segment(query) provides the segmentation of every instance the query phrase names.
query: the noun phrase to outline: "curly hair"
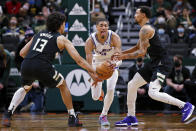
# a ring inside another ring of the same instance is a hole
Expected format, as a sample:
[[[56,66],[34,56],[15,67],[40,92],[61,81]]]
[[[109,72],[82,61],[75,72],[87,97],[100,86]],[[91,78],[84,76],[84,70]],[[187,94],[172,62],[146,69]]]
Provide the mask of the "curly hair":
[[[64,21],[65,23],[66,19],[65,15],[59,12],[55,12],[51,14],[50,14],[47,19],[46,24],[47,30],[52,32],[56,32],[60,27],[63,23]]]

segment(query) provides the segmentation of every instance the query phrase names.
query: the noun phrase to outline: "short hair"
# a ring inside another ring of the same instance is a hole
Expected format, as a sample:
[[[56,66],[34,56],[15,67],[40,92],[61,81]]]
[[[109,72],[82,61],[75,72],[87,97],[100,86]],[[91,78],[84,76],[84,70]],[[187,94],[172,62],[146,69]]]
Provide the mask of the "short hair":
[[[65,23],[66,19],[65,15],[59,12],[55,12],[51,14],[50,14],[47,19],[46,24],[47,30],[52,32],[56,32],[60,27],[63,23],[64,21]]]
[[[180,60],[183,61],[183,56],[178,54],[177,54],[173,57],[175,57]]]
[[[147,18],[151,18],[151,11],[150,7],[146,6],[141,6],[139,7],[140,11],[141,12],[145,14]]]
[[[100,22],[104,21],[108,23],[109,26],[109,21],[107,19],[103,18],[100,18],[96,20],[96,24],[97,26]]]

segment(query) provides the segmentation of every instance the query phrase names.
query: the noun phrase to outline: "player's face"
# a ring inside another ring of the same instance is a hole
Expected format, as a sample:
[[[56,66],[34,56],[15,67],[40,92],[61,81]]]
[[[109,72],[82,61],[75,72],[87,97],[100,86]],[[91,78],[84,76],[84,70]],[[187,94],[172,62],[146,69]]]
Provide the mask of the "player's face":
[[[100,21],[98,25],[96,25],[98,35],[100,35],[103,40],[107,35],[109,26],[108,23],[109,22],[104,21]]]
[[[134,17],[135,18],[135,22],[138,23],[140,23],[142,20],[144,16],[143,12],[142,14],[140,10],[141,9],[137,9]]]

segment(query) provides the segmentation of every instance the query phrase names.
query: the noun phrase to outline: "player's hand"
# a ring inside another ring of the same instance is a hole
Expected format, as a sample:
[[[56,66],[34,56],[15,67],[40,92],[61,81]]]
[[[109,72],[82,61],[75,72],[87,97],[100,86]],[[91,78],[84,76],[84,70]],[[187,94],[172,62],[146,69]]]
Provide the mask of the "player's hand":
[[[111,56],[111,60],[113,61],[117,61],[119,60],[115,57],[118,56],[122,53],[118,52],[116,52]]]
[[[89,71],[89,74],[93,80],[94,81],[99,82],[103,81],[103,80],[99,78],[96,72],[90,73]]]
[[[114,61],[112,61],[108,60],[109,65],[108,66],[108,70],[113,72],[116,66],[116,62]]]
[[[127,58],[125,57],[126,55],[119,53],[114,53],[111,58],[113,61],[119,61]]]

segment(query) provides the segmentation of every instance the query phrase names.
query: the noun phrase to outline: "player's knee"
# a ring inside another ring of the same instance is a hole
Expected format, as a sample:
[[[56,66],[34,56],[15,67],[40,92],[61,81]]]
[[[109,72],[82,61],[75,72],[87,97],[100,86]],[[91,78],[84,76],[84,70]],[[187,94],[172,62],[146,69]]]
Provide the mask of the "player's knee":
[[[25,92],[29,92],[31,90],[32,86],[25,85],[23,88],[24,88]]]
[[[149,89],[148,94],[152,99],[155,99],[156,97],[156,91],[152,90]]]
[[[100,96],[97,94],[92,94],[92,98],[95,102],[96,101],[98,100]]]
[[[65,88],[66,87],[66,83],[64,79],[57,87],[58,88]]]
[[[128,88],[130,88],[134,87],[133,84],[133,80],[132,80],[128,82]]]
[[[150,84],[149,87],[148,94],[152,99],[156,99],[157,96],[159,92],[159,90],[157,90],[157,88],[153,85],[155,84]]]
[[[60,80],[56,86],[58,88],[60,88],[62,86],[66,86],[65,83],[64,76],[63,78],[62,74],[59,73],[59,78],[57,79],[61,79]]]

